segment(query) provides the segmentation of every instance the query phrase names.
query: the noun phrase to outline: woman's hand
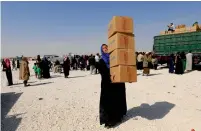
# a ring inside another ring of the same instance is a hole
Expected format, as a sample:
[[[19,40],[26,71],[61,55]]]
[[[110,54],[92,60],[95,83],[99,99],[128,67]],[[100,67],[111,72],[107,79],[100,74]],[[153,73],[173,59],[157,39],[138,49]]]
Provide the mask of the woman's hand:
[[[110,78],[113,83],[114,79],[115,75],[113,74],[114,75],[110,75]]]

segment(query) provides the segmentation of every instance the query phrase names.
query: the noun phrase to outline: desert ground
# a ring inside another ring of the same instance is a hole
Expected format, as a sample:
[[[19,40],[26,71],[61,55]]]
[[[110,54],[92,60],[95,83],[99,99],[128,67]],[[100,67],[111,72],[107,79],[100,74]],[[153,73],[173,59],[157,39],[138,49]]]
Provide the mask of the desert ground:
[[[71,71],[68,79],[64,78],[63,74],[55,74],[51,72],[52,79],[37,80],[32,69],[33,62],[30,62],[29,67],[30,65],[31,76],[29,82],[32,85],[28,87],[23,87],[23,83],[19,79],[19,71],[13,71],[13,81],[16,84],[10,87],[6,86],[7,82],[5,72],[1,72],[1,102],[2,106],[1,113],[1,127],[2,131],[107,131],[177,131],[191,131],[191,129],[195,129],[195,131],[201,131],[201,72],[195,71],[181,75],[169,74],[168,69],[162,68],[158,70],[151,70],[151,76],[141,76],[142,72],[138,71],[138,83],[126,83],[127,103],[128,112],[122,123],[111,129],[107,129],[99,125],[99,109],[100,89],[101,75],[90,75],[90,72],[86,71]]]

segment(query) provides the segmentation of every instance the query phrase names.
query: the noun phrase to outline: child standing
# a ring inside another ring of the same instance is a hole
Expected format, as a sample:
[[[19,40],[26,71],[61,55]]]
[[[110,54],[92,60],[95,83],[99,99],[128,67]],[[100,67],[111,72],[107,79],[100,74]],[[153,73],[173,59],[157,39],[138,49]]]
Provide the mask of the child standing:
[[[37,73],[38,79],[41,79],[41,70],[39,66],[39,64],[37,64]]]
[[[37,77],[37,67],[35,62],[33,67],[35,74],[36,79]]]

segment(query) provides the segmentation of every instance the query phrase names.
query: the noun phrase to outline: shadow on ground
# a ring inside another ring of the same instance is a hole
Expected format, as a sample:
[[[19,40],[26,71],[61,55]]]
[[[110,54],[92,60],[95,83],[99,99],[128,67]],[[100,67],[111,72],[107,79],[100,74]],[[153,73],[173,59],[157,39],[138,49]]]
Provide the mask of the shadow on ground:
[[[23,93],[16,93],[13,92],[9,93],[1,93],[1,130],[4,131],[16,131],[16,130],[20,123],[22,119],[23,118],[17,118],[18,115],[8,116],[7,115],[10,110],[17,101],[22,94]]]
[[[86,75],[82,76],[78,76],[68,77],[69,78],[77,78],[82,77],[86,77]]]
[[[156,103],[152,105],[146,104],[142,104],[138,107],[134,107],[130,109],[127,111],[127,115],[126,116],[122,122],[115,126],[116,127],[125,122],[129,120],[138,116],[142,117],[143,118],[147,118],[145,119],[152,120],[161,119],[165,117],[175,105],[176,104],[174,104],[167,102],[163,101],[165,102],[156,102]]]
[[[150,74],[147,76],[152,76],[161,75],[163,73],[159,73],[155,74]]]
[[[25,83],[14,83],[16,84],[12,84],[15,85],[20,85]],[[30,81],[27,82],[30,83],[36,83],[37,81],[28,82]]]
[[[160,70],[170,68],[167,66],[160,66],[162,67],[158,67],[157,70]]]
[[[54,82],[43,82],[45,83],[41,83],[30,85],[30,87],[35,86],[45,85],[53,83]]]
[[[189,71],[183,73],[186,74],[194,72],[196,70],[193,70]]]
[[[51,78],[56,78],[63,77],[65,76],[57,75],[52,75]]]

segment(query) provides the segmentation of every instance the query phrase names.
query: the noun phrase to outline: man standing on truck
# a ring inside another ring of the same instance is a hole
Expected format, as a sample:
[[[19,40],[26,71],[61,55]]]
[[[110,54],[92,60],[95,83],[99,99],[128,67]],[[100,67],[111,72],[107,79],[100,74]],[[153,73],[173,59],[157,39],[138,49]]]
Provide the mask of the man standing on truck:
[[[171,32],[175,31],[175,28],[173,23],[170,23],[170,25],[168,25],[168,31],[173,31]]]
[[[193,56],[191,52],[190,50],[188,54],[186,54],[186,71],[191,71],[192,69],[192,56]]]

